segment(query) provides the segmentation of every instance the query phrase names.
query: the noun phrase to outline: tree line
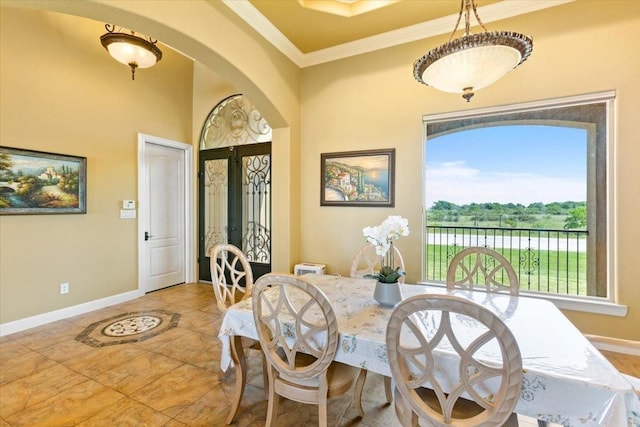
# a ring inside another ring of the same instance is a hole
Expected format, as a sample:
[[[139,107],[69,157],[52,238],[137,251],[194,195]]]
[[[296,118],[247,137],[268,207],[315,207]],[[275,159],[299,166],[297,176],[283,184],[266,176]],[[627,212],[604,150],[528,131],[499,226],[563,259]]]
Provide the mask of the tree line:
[[[545,224],[545,219],[560,218],[563,229],[585,229],[587,222],[586,201],[571,201],[546,203],[538,202],[525,205],[518,203],[473,203],[461,205],[442,200],[434,203],[427,211],[427,220],[430,225],[450,223],[469,223],[476,226],[480,223],[492,223],[497,226],[507,228],[516,228],[521,222],[530,227],[536,225],[540,228],[554,228]]]

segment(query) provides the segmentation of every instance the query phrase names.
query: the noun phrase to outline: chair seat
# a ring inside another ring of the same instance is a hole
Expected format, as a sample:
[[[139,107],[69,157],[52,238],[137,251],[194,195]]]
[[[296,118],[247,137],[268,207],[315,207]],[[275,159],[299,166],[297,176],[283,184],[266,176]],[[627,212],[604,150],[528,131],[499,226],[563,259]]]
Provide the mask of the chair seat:
[[[455,418],[470,418],[481,413],[484,409],[473,401],[462,398],[459,398],[456,402],[452,415]],[[426,388],[419,388],[415,390],[422,400],[433,410],[441,414],[441,408],[436,395],[433,390]]]
[[[327,380],[329,391],[329,398],[332,390],[341,390],[346,388],[350,388],[359,372],[360,368],[354,367],[337,362],[333,362],[327,371]],[[319,385],[319,377],[315,377],[307,380],[300,380],[289,377],[284,373],[280,373],[279,380],[300,386],[311,388],[317,388]],[[307,366],[316,360],[313,356],[300,353],[296,359],[296,366]]]
[[[463,398],[459,398],[454,406],[451,416],[457,420],[462,420],[476,416],[483,412],[484,409],[473,401]],[[440,414],[442,414],[441,406],[435,393],[433,390],[426,388],[418,388],[414,390],[429,408]],[[517,417],[517,414],[513,413],[503,425],[503,427],[518,427],[519,425]],[[397,393],[396,396],[396,412],[404,410],[398,407],[399,401],[403,397]]]

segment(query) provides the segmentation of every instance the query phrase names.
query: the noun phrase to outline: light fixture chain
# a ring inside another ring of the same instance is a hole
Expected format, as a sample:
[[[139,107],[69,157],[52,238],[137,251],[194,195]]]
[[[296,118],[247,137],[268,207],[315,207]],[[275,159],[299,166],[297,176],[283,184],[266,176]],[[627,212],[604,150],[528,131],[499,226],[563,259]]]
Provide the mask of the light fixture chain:
[[[478,21],[479,25],[482,27],[485,32],[488,32],[487,28],[485,26],[481,20],[477,11],[477,7],[476,2],[475,0],[467,0],[471,2],[472,8],[477,21]],[[467,35],[469,30],[467,28]]]
[[[458,16],[456,24],[452,33],[451,34],[449,41],[453,40],[453,38],[459,26],[464,8],[464,4],[465,0],[461,0],[460,10]]]
[[[470,15],[472,3],[473,3],[474,10],[475,12],[475,3],[470,0],[465,0],[465,11],[464,9],[465,17],[465,36],[468,36],[470,33]]]

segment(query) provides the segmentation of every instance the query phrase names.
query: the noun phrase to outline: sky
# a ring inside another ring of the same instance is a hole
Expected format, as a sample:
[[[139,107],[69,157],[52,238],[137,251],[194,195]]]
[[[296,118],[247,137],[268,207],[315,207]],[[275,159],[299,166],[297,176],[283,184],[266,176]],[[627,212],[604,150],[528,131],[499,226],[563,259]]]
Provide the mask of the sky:
[[[352,156],[331,158],[327,159],[327,163],[335,162],[344,164],[353,167],[361,167],[370,170],[388,170],[389,156],[387,155],[368,155],[366,156]]]
[[[11,170],[15,173],[21,171],[26,174],[31,174],[40,173],[46,170],[47,167],[51,166],[57,169],[61,168],[64,165],[74,170],[78,170],[78,162],[60,160],[56,159],[38,157],[37,155],[31,156],[26,156],[11,154],[11,160],[13,164]]]
[[[425,152],[425,199],[427,209],[436,201],[443,200],[460,205],[476,202],[519,203],[526,205],[536,202],[586,201],[587,155],[587,132],[583,129],[534,125],[510,125],[478,128],[428,139]]]

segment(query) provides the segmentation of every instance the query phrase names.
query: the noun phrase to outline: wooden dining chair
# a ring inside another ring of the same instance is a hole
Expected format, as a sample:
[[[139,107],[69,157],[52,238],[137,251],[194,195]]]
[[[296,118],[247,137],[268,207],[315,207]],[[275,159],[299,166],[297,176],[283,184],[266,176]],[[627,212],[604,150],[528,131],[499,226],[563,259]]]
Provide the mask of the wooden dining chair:
[[[381,266],[381,257],[376,254],[375,246],[370,243],[367,243],[363,246],[362,246],[353,258],[350,273],[350,277],[357,278],[363,278],[365,275],[374,274],[380,270]],[[400,267],[400,269],[405,270],[403,258],[397,247],[393,244],[394,256],[394,267]],[[401,276],[398,281],[400,283],[405,283],[405,276]]]
[[[353,258],[350,273],[350,277],[357,278],[361,278],[367,275],[371,275],[380,270],[381,266],[381,257],[376,254],[375,246],[370,243],[366,243],[359,250]],[[387,403],[391,403],[393,399],[392,393],[391,378],[384,376],[384,386],[386,399]],[[394,267],[400,267],[400,269],[405,270],[403,258],[398,248],[394,244],[393,248],[394,252]],[[362,368],[356,383],[356,393],[361,393],[363,389],[367,374],[367,370]],[[406,280],[404,275],[399,278],[398,282],[403,284]]]
[[[325,295],[316,287],[300,276],[270,273],[261,277],[255,284],[253,299],[253,314],[261,345],[266,357],[269,382],[268,404],[266,426],[275,426],[280,396],[299,402],[319,405],[319,425],[323,427],[327,425],[327,401],[331,398],[349,392],[360,369],[333,361],[338,348],[338,326],[334,310]],[[362,413],[361,396],[353,396],[357,408]]]
[[[470,247],[464,249],[453,257],[447,271],[446,283],[448,289],[462,288],[468,290],[473,290],[480,288],[488,292],[507,292],[514,296],[519,295],[519,281],[514,269],[506,258],[496,251],[486,247]]]
[[[242,251],[237,247],[231,244],[217,244],[210,251],[210,266],[212,282],[218,310],[224,314],[230,306],[246,298],[250,298],[253,286],[253,274],[250,264]],[[268,382],[268,378],[265,370],[266,362],[259,342],[243,336],[242,343],[244,354],[248,356],[250,351],[259,351],[263,362],[263,385],[266,393]],[[242,387],[241,378],[236,377],[236,387]]]
[[[213,247],[210,254],[210,267],[213,287],[216,298],[217,306],[222,313],[226,312],[228,307],[245,298],[250,297],[253,285],[253,275],[251,267],[245,255],[239,248],[231,244],[218,244]]]
[[[417,426],[419,418],[434,426],[518,426],[517,415],[512,413],[519,398],[523,379],[522,360],[518,345],[510,330],[496,315],[480,305],[464,299],[449,295],[417,295],[398,304],[391,315],[386,332],[386,341],[389,364],[396,387],[396,413],[403,426]],[[501,356],[488,365],[477,358],[483,347],[491,345],[491,352]],[[457,353],[457,366],[450,366],[453,352]],[[457,328],[456,319],[464,323],[464,328]],[[444,353],[437,354],[443,347]],[[444,362],[450,363],[445,369]]]

